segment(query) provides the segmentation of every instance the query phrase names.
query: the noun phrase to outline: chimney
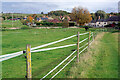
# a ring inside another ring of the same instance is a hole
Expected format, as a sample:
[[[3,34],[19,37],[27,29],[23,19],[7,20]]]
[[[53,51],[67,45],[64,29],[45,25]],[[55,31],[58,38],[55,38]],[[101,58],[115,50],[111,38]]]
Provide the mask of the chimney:
[[[109,17],[113,16],[111,15],[110,13]]]
[[[100,16],[97,18],[100,19]]]

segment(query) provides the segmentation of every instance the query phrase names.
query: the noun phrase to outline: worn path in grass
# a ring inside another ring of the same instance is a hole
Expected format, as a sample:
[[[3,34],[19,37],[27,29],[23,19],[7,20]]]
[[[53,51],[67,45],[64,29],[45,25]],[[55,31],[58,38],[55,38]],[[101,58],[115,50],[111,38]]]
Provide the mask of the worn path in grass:
[[[71,68],[69,78],[118,78],[118,33],[112,33],[108,32],[106,33],[102,33],[98,34],[94,42],[93,42],[89,51],[85,53],[80,55],[81,56],[80,59],[80,63],[76,64],[75,62],[75,66],[74,66]]]

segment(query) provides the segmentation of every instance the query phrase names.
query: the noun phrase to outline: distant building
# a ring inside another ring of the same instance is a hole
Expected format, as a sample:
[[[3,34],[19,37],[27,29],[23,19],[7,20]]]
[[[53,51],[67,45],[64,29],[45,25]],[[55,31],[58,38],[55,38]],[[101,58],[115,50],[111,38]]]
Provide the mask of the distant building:
[[[48,18],[46,17],[41,17],[41,20],[48,20]]]
[[[58,19],[55,19],[51,20],[47,20],[48,22],[55,23],[61,23],[63,22],[58,20]]]
[[[120,16],[112,16],[108,18],[107,21],[108,24],[114,24],[112,23],[118,24],[118,23],[120,20]]]
[[[94,27],[103,27],[107,25],[107,20],[105,19],[100,19],[100,15],[98,20],[93,20],[87,25]]]
[[[49,20],[53,20],[53,18],[52,17],[48,17]]]
[[[103,27],[107,25],[115,23],[115,25],[116,23],[117,25],[120,20],[120,16],[113,16],[109,15],[111,16],[107,19],[100,19],[100,18],[97,20],[92,20],[88,25],[88,26],[95,27]]]
[[[22,19],[27,20],[27,16],[23,16],[25,17]]]

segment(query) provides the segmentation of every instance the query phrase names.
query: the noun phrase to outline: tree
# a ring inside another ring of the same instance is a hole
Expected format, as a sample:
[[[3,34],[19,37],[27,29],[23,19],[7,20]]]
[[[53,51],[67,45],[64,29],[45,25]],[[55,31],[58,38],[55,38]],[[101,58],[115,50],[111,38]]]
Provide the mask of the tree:
[[[68,12],[60,10],[56,10],[58,11],[52,11],[48,13],[49,16],[53,16],[53,15],[57,16],[61,16],[68,15]]]
[[[65,28],[69,27],[69,23],[67,19],[64,19],[63,22],[63,28]]]
[[[96,18],[95,13],[91,13],[92,20],[95,20]]]
[[[91,15],[87,9],[79,7],[75,7],[75,9],[74,7],[70,16],[72,21],[76,21],[79,25],[85,25],[83,24],[87,23],[91,22],[92,18]]]
[[[96,20],[97,18],[98,20],[100,15],[100,19],[107,19],[105,18],[107,17],[105,12],[101,10],[97,10],[99,11],[95,12]]]
[[[33,17],[29,16],[26,21],[27,21],[31,23],[33,23]]]
[[[44,14],[42,11],[41,14]]]

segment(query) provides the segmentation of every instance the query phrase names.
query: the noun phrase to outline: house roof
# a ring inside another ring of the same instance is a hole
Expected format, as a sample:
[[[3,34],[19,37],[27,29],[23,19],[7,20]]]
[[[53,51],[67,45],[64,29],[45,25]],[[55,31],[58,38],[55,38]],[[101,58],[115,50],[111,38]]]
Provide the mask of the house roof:
[[[120,16],[112,16],[107,19],[104,19],[92,20],[91,23],[102,22],[115,21],[120,21]]]
[[[91,23],[96,23],[97,20],[92,20]]]
[[[99,19],[95,22],[107,22],[107,20],[105,19]]]
[[[57,19],[52,19],[54,20],[48,20],[46,21],[56,23],[60,23],[62,22]]]
[[[47,20],[49,18],[42,18],[44,17],[40,18],[43,20]]]
[[[120,16],[112,16],[108,18],[107,21],[120,21]]]

